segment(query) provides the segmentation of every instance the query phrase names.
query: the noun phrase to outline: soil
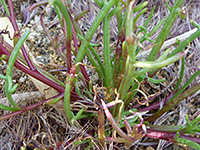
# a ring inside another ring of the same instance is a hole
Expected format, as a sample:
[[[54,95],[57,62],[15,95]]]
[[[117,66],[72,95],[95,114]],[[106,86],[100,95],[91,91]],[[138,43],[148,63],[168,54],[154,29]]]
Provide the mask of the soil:
[[[80,132],[75,129],[69,128],[65,114],[62,108],[54,106],[42,106],[33,110],[9,119],[0,122],[0,149],[6,150],[15,149],[19,149],[23,146],[28,150],[36,146],[42,148],[46,148],[62,141],[68,142],[73,135]],[[13,0],[16,18],[19,28],[22,28],[21,33],[30,30],[31,34],[28,38],[26,43],[42,69],[49,72],[64,83],[65,77],[66,65],[52,47],[51,43],[43,29],[40,23],[40,15],[43,13],[44,24],[48,27],[50,34],[54,37],[63,34],[56,18],[56,14],[52,6],[47,5],[35,9],[29,16],[34,15],[30,21],[24,13],[27,8],[36,1],[30,0]],[[184,115],[188,114],[190,118],[195,118],[200,112],[200,91],[194,95],[183,101],[180,105],[173,109],[167,114],[155,122],[155,124],[176,125],[180,125],[185,123]],[[30,93],[35,92],[33,97],[28,96],[24,99],[19,101],[21,106],[27,106],[42,100],[44,95],[38,94],[38,90],[30,78],[30,77],[21,71],[15,68],[13,71],[13,82],[19,84],[15,94],[19,94],[18,97],[22,93]],[[194,20],[198,23],[200,23],[200,2],[197,0],[187,0],[183,3],[187,11],[187,17],[185,21],[178,18],[173,27],[170,35],[168,39],[174,38],[176,36],[191,30],[193,28],[189,22],[190,18]],[[149,83],[144,85],[143,90],[150,94],[153,94],[162,90],[169,85],[170,85],[168,89],[161,93],[161,97],[165,97],[168,91],[172,90],[175,86],[177,80],[173,80],[178,75],[180,68],[179,62],[174,64],[164,68],[155,76],[158,78],[165,78],[166,81],[158,85],[154,85]],[[94,6],[90,0],[73,0],[72,5],[74,15],[86,9],[90,9],[90,12],[83,17],[79,22],[80,26],[84,33],[87,31],[95,16],[98,12],[98,8]],[[192,68],[199,68],[200,43],[199,38],[190,44],[188,54],[186,58],[185,75],[182,82],[185,83],[194,71]],[[158,150],[165,149],[176,150],[178,149],[183,150],[187,149],[190,150],[191,148],[174,144],[161,140],[143,139],[136,145],[131,148],[132,149]],[[156,12],[151,23],[152,26],[147,27],[148,32],[163,18],[169,13],[163,1],[148,0],[149,2],[148,7],[151,11],[154,5],[156,8]],[[84,131],[88,133],[98,126],[94,120],[83,120],[82,123]],[[100,27],[91,42],[98,44],[99,55],[101,55],[102,45],[102,33]],[[114,46],[117,36],[116,19],[112,19],[111,38]],[[4,80],[0,79],[0,100],[6,97],[3,88]],[[0,73],[5,75],[7,64],[0,60]],[[82,149],[88,145],[83,144],[76,146],[75,144],[68,149]],[[92,70],[88,69],[91,78],[97,78],[93,74]],[[160,30],[158,30],[151,38],[155,40]],[[138,24],[142,24],[147,17],[145,15]],[[174,2],[174,0],[168,0],[170,7]],[[5,12],[1,11],[0,16],[5,16]],[[1,115],[8,113],[9,112],[1,111]],[[88,63],[87,58],[85,58],[84,63]],[[77,134],[81,140],[82,134]],[[135,105],[134,101],[130,106]],[[144,43],[145,47],[149,43]],[[199,78],[194,82],[199,82]],[[122,145],[121,149],[125,149]],[[62,68],[57,67],[62,65]]]

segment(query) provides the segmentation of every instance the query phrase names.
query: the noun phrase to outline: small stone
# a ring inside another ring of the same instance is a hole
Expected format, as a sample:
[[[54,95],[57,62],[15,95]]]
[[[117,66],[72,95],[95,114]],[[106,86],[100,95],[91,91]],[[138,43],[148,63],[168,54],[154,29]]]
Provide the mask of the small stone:
[[[30,24],[35,24],[35,22],[36,21],[32,20],[31,19]]]
[[[27,24],[27,25],[30,29],[32,26],[32,24]]]
[[[37,50],[35,53],[35,56],[39,56],[40,54]]]
[[[18,27],[18,28],[22,28],[22,23],[17,23]]]
[[[19,80],[20,82],[24,82],[25,80],[25,78],[24,77],[20,77]]]
[[[150,146],[145,149],[147,150],[156,150],[152,147]]]
[[[31,42],[35,40],[35,35],[37,35],[33,32],[31,32],[29,36],[28,37],[28,38]]]
[[[36,59],[37,61],[43,63],[43,64],[47,64],[49,60],[50,59],[46,56],[37,56]]]
[[[49,46],[48,49],[49,52],[54,51],[54,48],[51,46]]]
[[[43,27],[39,24],[37,27],[37,31],[42,31],[43,29]]]
[[[40,24],[40,16],[35,16],[34,20],[35,18],[35,24]]]

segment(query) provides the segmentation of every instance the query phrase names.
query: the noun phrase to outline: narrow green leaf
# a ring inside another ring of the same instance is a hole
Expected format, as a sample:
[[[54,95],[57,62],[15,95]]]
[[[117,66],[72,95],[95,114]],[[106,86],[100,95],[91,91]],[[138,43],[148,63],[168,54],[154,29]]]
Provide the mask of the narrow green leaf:
[[[30,33],[31,32],[26,32],[26,33],[22,35],[22,36],[17,43],[14,48],[9,58],[8,65],[6,73],[6,78],[4,87],[5,93],[8,99],[11,104],[15,109],[19,110],[21,109],[15,102],[12,98],[11,93],[13,93],[15,90],[17,86],[16,84],[13,88],[12,85],[12,73],[15,61],[16,61],[17,55],[18,55],[21,48],[26,39]]]
[[[18,109],[8,106],[1,104],[0,105],[0,109],[3,110],[8,111],[12,111],[13,112],[18,110]]]
[[[166,22],[157,38],[155,44],[158,44],[154,47],[153,47],[149,55],[147,60],[150,61],[155,60],[155,59],[157,56],[162,46],[170,31],[176,19],[180,13],[181,9],[180,8],[184,1],[185,0],[176,0],[176,1],[173,7],[172,8],[172,9],[169,16],[167,18]]]
[[[166,79],[155,79],[148,77],[147,77],[149,81],[150,82],[154,84],[158,84],[166,81]],[[143,77],[141,78],[145,78],[145,75],[144,74],[139,76]]]
[[[193,141],[183,138],[175,138],[174,140],[179,143],[184,144],[197,150],[199,150],[200,149],[200,145]]]
[[[105,85],[107,88],[112,87],[113,87],[113,70],[111,62],[110,53],[110,18],[107,16],[106,16],[103,21],[103,37],[104,51],[103,55],[104,59],[105,72],[105,76],[104,81],[105,81]]]
[[[184,76],[185,64],[185,58],[182,58],[181,71],[180,73],[178,82],[174,90],[175,91],[177,91],[179,87],[180,86]]]
[[[82,43],[78,53],[75,60],[76,63],[81,61],[83,58],[86,51],[87,47],[91,40],[99,25],[102,21],[105,16],[106,16],[109,11],[117,1],[115,0],[111,0],[106,4],[104,5],[100,11],[97,16],[94,20],[91,26],[86,34],[85,38]]]
[[[10,17],[10,13],[8,8],[4,0],[1,0],[1,2],[8,16]]]
[[[136,7],[135,7],[133,12],[135,13],[141,10],[145,7],[147,6],[148,2],[149,1],[146,1],[144,2]]]
[[[65,113],[70,124],[71,124],[71,121],[74,116],[72,111],[71,110],[70,103],[71,89],[72,85],[71,87],[72,81],[72,79],[69,75],[66,80],[66,86],[64,96],[64,107]]]
[[[188,81],[187,79],[187,82],[182,86],[184,87],[180,87],[182,88],[178,90],[180,91],[176,92],[177,93],[173,95],[169,101],[169,102],[173,100],[173,99],[177,97],[182,93],[183,93],[183,92],[189,85],[190,84],[191,84],[194,79],[200,74],[200,71],[196,71]]]
[[[134,67],[149,68],[155,69],[157,68],[161,68],[175,62],[181,58],[185,56],[185,53],[183,52],[181,52],[177,54],[176,55],[162,61],[154,61],[156,62],[148,61],[144,62],[142,61],[138,61],[133,64]]]
[[[66,23],[67,35],[67,39],[71,41],[72,37],[72,29],[70,15],[69,17],[68,11],[61,1],[62,0],[49,0],[49,3],[55,6],[56,7],[58,7],[64,18]],[[58,14],[60,14],[59,11],[58,12],[57,10]],[[63,24],[61,21],[61,25]]]
[[[102,2],[98,0],[94,0],[97,5],[101,7],[103,7],[103,3]]]
[[[61,15],[60,11],[56,5],[54,5],[55,10],[59,20],[61,27],[63,27],[62,15]]]
[[[2,74],[0,74],[0,78],[4,79],[5,81],[6,78],[7,77]]]
[[[8,77],[12,76],[12,72],[14,64],[18,54],[19,54],[19,52],[24,42],[30,33],[30,31],[29,31],[24,34],[22,36],[19,41],[18,41],[11,54],[9,58],[8,67],[6,72],[6,76],[10,76]]]
[[[17,88],[18,84],[15,84],[9,91],[11,94],[14,93]]]

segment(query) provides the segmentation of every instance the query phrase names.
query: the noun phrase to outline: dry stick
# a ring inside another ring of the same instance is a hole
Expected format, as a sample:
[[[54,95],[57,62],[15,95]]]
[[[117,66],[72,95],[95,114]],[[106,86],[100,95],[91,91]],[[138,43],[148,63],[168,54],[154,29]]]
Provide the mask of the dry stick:
[[[191,30],[180,35],[168,40],[164,42],[162,46],[160,52],[161,50],[161,52],[170,47],[176,44],[177,40],[181,41],[181,42],[188,38],[189,37],[198,30],[197,29],[196,27],[195,29]],[[151,50],[150,48],[149,50],[145,51],[143,51],[137,55],[137,58],[141,59],[142,58],[147,57]]]
[[[28,92],[24,93],[14,94],[12,96],[15,102],[18,103],[19,103],[27,99],[38,99],[42,98],[42,94],[38,91],[34,92]],[[0,99],[0,103],[6,105],[10,105],[9,101],[8,101],[7,97],[2,98]]]

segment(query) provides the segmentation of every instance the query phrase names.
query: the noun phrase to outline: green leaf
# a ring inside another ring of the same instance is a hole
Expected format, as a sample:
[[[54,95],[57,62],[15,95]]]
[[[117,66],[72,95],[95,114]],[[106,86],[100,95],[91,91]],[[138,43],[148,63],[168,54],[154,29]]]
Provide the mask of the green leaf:
[[[60,21],[61,21],[60,14],[57,8],[58,7],[64,18],[66,23],[67,35],[67,39],[70,40],[72,39],[72,30],[71,21],[68,11],[61,1],[62,0],[49,0],[49,3],[55,6],[56,12],[58,13]],[[62,26],[62,24],[64,23],[60,22]]]
[[[8,8],[4,0],[1,0],[1,2],[8,16],[10,16],[10,13]]]
[[[4,87],[5,93],[8,99],[11,104],[16,110],[20,110],[21,109],[15,102],[12,98],[11,93],[12,93],[16,90],[17,86],[17,83],[16,85],[12,87],[12,73],[14,65],[15,62],[21,48],[23,44],[27,38],[30,33],[31,32],[26,32],[26,33],[22,35],[22,36],[17,43],[12,52],[9,58],[8,65],[6,73],[6,78]]]
[[[187,139],[181,138],[175,138],[174,140],[179,143],[184,144],[197,150],[200,150],[200,145],[193,141]]]
[[[7,77],[2,74],[0,74],[0,78],[4,79],[5,81],[6,78]]]
[[[70,124],[71,124],[71,121],[74,116],[73,112],[71,111],[70,102],[71,90],[72,86],[71,83],[72,85],[72,80],[73,80],[69,75],[66,80],[66,84],[64,96],[64,107],[65,113]]]
[[[164,26],[163,27],[160,33],[157,38],[155,43],[156,45],[157,46],[153,47],[147,59],[149,61],[154,61],[157,56],[165,40],[170,32],[171,29],[176,19],[180,13],[181,9],[180,11],[176,9],[180,8],[184,1],[185,0],[176,0],[175,4],[174,5],[171,10],[170,15],[168,16]]]
[[[158,61],[152,62],[154,61],[148,61],[144,62],[142,61],[138,61],[133,64],[134,67],[149,68],[153,69],[157,68],[161,68],[168,65],[173,63],[177,61],[181,58],[185,56],[185,53],[183,52],[181,52],[169,58],[162,61]]]
[[[2,110],[9,111],[13,111],[13,112],[18,110],[18,109],[8,106],[1,104],[0,105],[0,109]]]
[[[144,2],[136,7],[135,7],[133,12],[135,13],[141,10],[145,7],[147,6],[148,2],[149,1],[146,1]]]

